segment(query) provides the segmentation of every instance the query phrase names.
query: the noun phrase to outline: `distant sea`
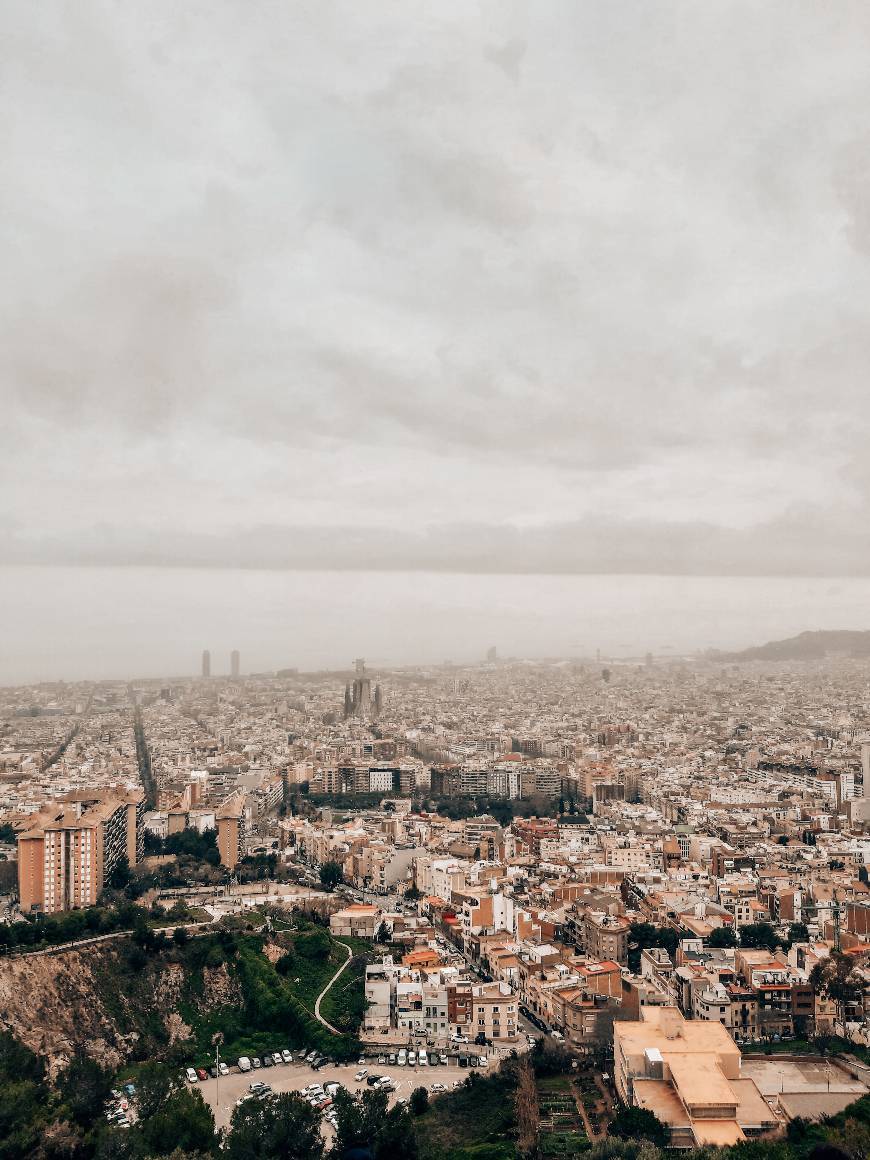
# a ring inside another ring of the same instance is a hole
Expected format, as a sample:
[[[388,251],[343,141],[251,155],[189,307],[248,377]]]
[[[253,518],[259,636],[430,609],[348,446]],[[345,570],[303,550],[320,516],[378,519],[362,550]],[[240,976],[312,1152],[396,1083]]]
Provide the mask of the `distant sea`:
[[[735,649],[786,637],[807,629],[870,629],[870,579],[527,575],[378,572],[305,572],[131,568],[0,567],[0,683],[8,685],[42,680],[180,676],[199,672],[201,650],[211,649],[213,674],[227,673],[231,649],[241,650],[243,672],[292,667],[303,669],[346,667],[358,655],[376,665],[478,661],[493,644],[502,657],[606,657],[641,657],[648,651],[663,658],[713,647]]]

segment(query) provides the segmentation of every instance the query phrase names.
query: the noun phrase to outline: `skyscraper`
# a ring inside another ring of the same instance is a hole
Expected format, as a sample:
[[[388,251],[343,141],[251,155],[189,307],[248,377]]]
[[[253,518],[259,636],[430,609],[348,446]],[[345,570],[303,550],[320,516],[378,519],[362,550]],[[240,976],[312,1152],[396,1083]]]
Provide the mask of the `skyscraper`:
[[[206,649],[202,654],[202,677],[206,678],[210,677],[211,670],[210,659],[210,651]]]
[[[238,678],[240,674],[240,654],[238,650],[233,650],[231,653],[231,676],[234,678]]]

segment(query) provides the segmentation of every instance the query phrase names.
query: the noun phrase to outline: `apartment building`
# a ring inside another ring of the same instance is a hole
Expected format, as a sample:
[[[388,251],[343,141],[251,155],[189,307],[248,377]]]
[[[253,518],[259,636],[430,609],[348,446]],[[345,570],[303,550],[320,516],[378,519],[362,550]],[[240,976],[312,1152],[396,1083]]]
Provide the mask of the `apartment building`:
[[[513,1042],[517,1039],[517,1001],[510,987],[502,982],[472,987],[471,1012],[471,1025],[475,1036],[482,1034],[487,1040],[504,1043]]]
[[[625,1104],[650,1109],[669,1129],[671,1147],[729,1146],[774,1127],[777,1121],[752,1079],[741,1077],[741,1052],[720,1022],[686,1021],[675,1007],[643,1007],[638,1021],[614,1022],[614,1076],[618,1094]]]
[[[246,817],[243,794],[235,794],[215,811],[215,820],[217,831],[217,842],[222,864],[231,871],[246,854]]]
[[[28,827],[18,833],[18,888],[21,909],[26,913],[55,913],[96,904],[106,881],[123,858],[132,866],[141,859],[143,850],[144,795],[140,792],[108,790],[97,792],[72,792],[56,804],[47,805],[30,819]]]

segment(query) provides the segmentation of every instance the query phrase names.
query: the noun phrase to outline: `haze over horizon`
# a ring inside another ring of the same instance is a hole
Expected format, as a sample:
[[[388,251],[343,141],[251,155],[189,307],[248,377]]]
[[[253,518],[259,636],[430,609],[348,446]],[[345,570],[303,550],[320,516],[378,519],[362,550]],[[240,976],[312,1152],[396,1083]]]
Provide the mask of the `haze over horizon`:
[[[229,4],[4,3],[2,245],[0,563],[159,566],[801,576],[870,576],[867,365],[870,352],[870,11],[864,5],[623,3],[291,5],[262,8]]]

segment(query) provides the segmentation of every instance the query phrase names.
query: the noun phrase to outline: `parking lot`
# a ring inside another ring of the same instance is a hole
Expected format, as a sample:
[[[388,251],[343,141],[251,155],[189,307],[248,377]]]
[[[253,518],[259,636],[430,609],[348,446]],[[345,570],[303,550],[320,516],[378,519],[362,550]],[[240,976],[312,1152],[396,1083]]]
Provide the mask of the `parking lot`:
[[[369,1090],[365,1080],[357,1081],[353,1078],[363,1066],[368,1072],[392,1078],[398,1090],[389,1093],[390,1105],[400,1098],[407,1099],[414,1088],[425,1085],[430,1091],[433,1083],[443,1083],[448,1090],[454,1083],[462,1081],[473,1070],[484,1073],[490,1068],[463,1068],[454,1063],[446,1065],[419,1067],[381,1065],[368,1061],[363,1065],[358,1064],[327,1066],[315,1072],[308,1064],[302,1064],[295,1063],[241,1073],[235,1068],[218,1080],[210,1078],[195,1085],[213,1110],[217,1127],[228,1125],[238,1099],[248,1092],[250,1083],[260,1081],[270,1085],[276,1093],[295,1091],[314,1083],[324,1085],[335,1080],[352,1092]]]

